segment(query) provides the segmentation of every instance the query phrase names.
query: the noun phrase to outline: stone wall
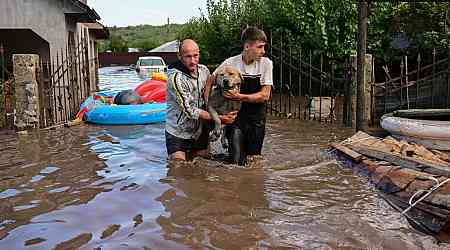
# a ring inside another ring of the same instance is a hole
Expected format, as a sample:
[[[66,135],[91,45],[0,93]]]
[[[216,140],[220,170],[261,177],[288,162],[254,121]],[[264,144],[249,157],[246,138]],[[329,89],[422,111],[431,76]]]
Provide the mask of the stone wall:
[[[39,104],[39,98],[38,83],[36,77],[36,71],[39,67],[39,55],[23,54],[15,54],[13,57],[13,64],[15,83],[14,87],[15,91],[15,114],[14,125],[19,130],[24,130],[28,128],[39,128],[39,111],[40,113]]]

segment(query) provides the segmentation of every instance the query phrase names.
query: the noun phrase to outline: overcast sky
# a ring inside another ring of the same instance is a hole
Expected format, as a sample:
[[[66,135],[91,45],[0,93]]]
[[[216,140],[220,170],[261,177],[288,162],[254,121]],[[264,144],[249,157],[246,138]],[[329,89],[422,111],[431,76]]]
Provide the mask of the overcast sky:
[[[101,16],[100,22],[108,26],[113,26],[115,25],[120,27],[132,25],[146,24],[155,25],[161,25],[167,23],[167,18],[170,18],[170,23],[185,23],[193,16],[200,16],[199,8],[205,11],[206,5],[206,0],[124,0],[88,0],[87,2],[90,7],[95,9],[97,13]]]

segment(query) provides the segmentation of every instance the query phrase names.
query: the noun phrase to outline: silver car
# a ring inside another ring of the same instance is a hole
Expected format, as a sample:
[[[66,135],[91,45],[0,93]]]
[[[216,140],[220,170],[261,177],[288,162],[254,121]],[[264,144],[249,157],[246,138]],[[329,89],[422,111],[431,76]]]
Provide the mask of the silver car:
[[[155,56],[149,56],[145,57],[139,57],[139,58],[136,64],[136,71],[141,74],[147,74],[151,75],[151,73],[156,72],[165,72],[167,71],[167,67],[164,61],[161,57]]]

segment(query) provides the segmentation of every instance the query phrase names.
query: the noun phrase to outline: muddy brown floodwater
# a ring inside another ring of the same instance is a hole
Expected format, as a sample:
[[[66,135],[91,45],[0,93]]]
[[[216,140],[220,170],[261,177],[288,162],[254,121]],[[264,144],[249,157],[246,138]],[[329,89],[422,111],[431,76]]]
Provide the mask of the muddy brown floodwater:
[[[415,231],[401,215],[387,204],[365,178],[340,165],[327,152],[328,142],[342,140],[351,135],[353,131],[334,125],[301,121],[272,119],[268,122],[263,160],[259,160],[249,168],[233,168],[198,158],[192,163],[167,169],[163,124],[140,126],[104,126],[84,125],[24,135],[0,135],[0,249],[248,249],[450,249],[448,245]],[[133,71],[120,68],[107,68],[99,72],[105,80],[112,71],[128,79],[125,74],[134,75]]]

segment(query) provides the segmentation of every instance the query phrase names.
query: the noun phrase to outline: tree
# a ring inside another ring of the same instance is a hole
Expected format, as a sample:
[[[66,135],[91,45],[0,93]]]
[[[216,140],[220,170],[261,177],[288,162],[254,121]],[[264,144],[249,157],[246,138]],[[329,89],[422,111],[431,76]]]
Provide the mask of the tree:
[[[110,50],[113,52],[127,52],[128,48],[128,47],[122,36],[115,35],[111,35],[110,38]]]
[[[206,13],[201,13],[201,17],[192,19],[180,32],[180,38],[193,38],[197,40],[202,50],[203,61],[214,64],[219,63],[228,56],[238,53],[240,49],[239,34],[246,25],[254,25],[264,29],[267,33],[271,33],[275,45],[279,44],[279,39],[282,35],[284,40],[296,45],[294,49],[306,51],[311,50],[335,59],[346,59],[356,48],[356,33],[357,29],[356,14],[356,1],[352,0],[207,0]],[[445,16],[447,8],[447,3],[426,2],[381,2],[371,1],[369,8],[368,33],[368,45],[367,52],[372,54],[379,60],[390,63],[397,63],[403,51],[396,47],[395,43],[402,39],[406,39],[410,43],[409,50],[422,51],[431,49],[435,47],[445,49],[450,34],[445,31]]]

